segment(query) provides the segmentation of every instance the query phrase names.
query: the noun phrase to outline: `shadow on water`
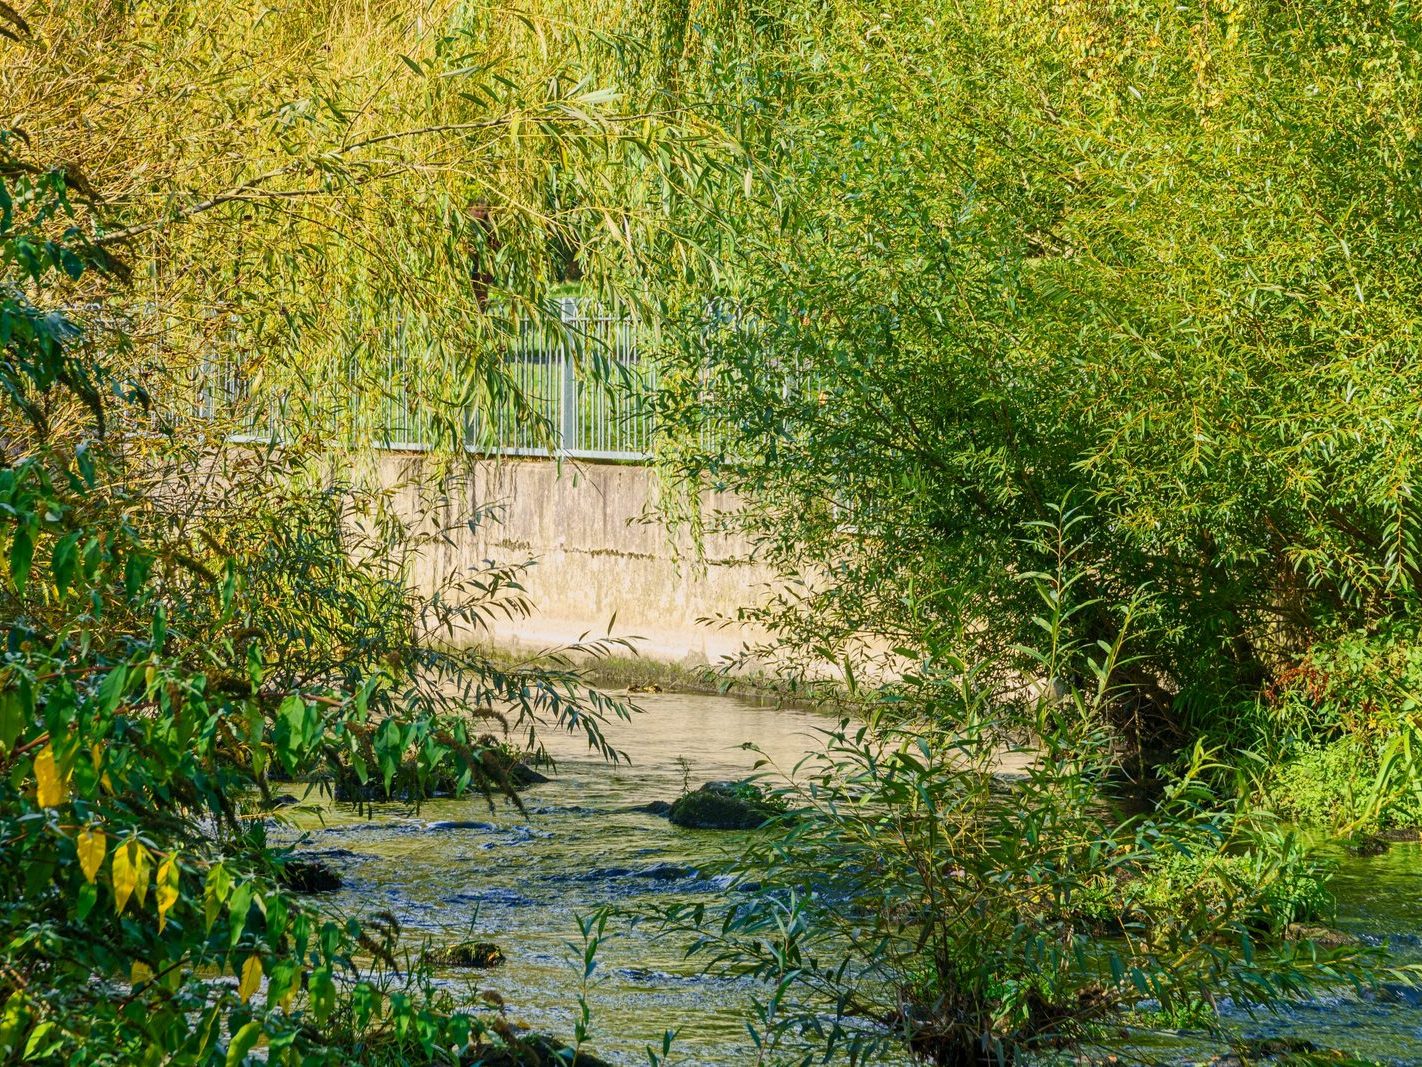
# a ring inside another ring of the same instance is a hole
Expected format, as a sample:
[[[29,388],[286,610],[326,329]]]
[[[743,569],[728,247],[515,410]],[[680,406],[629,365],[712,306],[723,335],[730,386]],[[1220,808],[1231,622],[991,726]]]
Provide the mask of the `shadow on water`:
[[[608,903],[633,907],[727,898],[725,885],[698,872],[737,847],[743,834],[683,830],[637,808],[655,801],[672,801],[689,785],[747,776],[761,755],[741,747],[751,740],[784,769],[818,746],[819,733],[834,722],[811,710],[773,706],[730,695],[656,694],[637,697],[645,713],[608,725],[609,740],[631,760],[613,767],[588,752],[577,738],[550,735],[545,739],[558,764],[554,780],[523,793],[528,815],[476,798],[431,800],[416,814],[401,805],[379,806],[369,821],[340,806],[308,820],[309,847],[340,868],[345,886],[327,901],[342,911],[365,916],[388,910],[398,917],[410,941],[494,940],[507,958],[495,971],[451,972],[444,978],[462,1000],[488,990],[504,998],[510,1017],[544,1033],[571,1035],[580,980],[577,917]],[[735,981],[703,977],[684,957],[685,944],[644,928],[619,930],[599,951],[598,983],[592,991],[593,1049],[616,1064],[646,1064],[645,1047],[659,1046],[664,1030],[681,1029],[672,1062],[690,1067],[732,1067],[755,1059],[740,1013],[754,989]],[[1329,997],[1306,1003],[1279,1017],[1250,1020],[1244,1012],[1232,1013],[1247,1038],[1297,1038],[1390,1063],[1422,1065],[1422,999],[1417,991],[1399,988],[1368,997]],[[1344,857],[1337,881],[1339,927],[1364,939],[1386,944],[1399,959],[1422,960],[1422,847],[1411,843],[1370,858]],[[1180,1034],[1117,1050],[1121,1062],[1206,1062],[1221,1049],[1207,1041]]]

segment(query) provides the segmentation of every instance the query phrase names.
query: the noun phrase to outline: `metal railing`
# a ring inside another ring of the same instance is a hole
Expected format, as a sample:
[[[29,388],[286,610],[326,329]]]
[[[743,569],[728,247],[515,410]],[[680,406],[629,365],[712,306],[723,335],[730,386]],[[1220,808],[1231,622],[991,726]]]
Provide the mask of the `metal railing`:
[[[362,407],[353,359],[345,409],[330,413],[330,435],[393,450],[426,450],[451,439],[447,427],[462,424],[463,448],[475,454],[564,457],[625,462],[646,462],[652,454],[654,427],[650,401],[657,384],[654,365],[642,359],[634,320],[570,297],[558,301],[556,321],[522,321],[502,354],[502,372],[512,387],[507,394],[465,412],[447,411],[442,422],[420,391],[421,353],[417,328],[397,319],[381,339],[385,365],[376,406]],[[239,440],[263,441],[283,439],[289,425],[288,404],[282,399],[257,396],[240,363],[214,361],[204,365],[195,384],[195,415],[211,419],[225,417],[237,420]]]

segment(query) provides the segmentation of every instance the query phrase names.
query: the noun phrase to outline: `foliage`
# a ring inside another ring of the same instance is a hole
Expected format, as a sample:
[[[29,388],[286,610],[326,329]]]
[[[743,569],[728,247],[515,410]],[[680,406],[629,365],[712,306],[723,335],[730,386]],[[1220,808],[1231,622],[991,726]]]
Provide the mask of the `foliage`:
[[[1315,644],[1297,664],[1283,672],[1246,717],[1257,745],[1268,746],[1277,754],[1263,784],[1280,811],[1302,821],[1352,831],[1416,825],[1422,810],[1412,752],[1417,741],[1419,696],[1422,691],[1422,670],[1415,619],[1405,616]]]
[[[1139,892],[1146,908],[1160,914],[1185,917],[1186,922],[1223,913],[1239,915],[1240,921],[1261,935],[1278,936],[1288,925],[1330,917],[1334,901],[1326,886],[1329,868],[1307,858],[1294,840],[1285,838],[1277,849],[1257,848],[1236,855],[1217,852],[1170,855],[1154,865]]]
[[[0,111],[13,136],[14,164],[34,173],[60,169],[66,181],[102,200],[102,212],[76,201],[76,219],[97,246],[130,262],[136,288],[105,305],[105,316],[126,318],[160,427],[202,409],[257,435],[315,444],[385,442],[413,429],[445,448],[463,445],[470,409],[499,412],[535,439],[552,433],[505,364],[504,353],[519,321],[547,317],[549,297],[572,278],[599,297],[637,303],[647,262],[696,261],[696,245],[670,229],[666,208],[715,161],[710,134],[686,111],[664,106],[632,76],[643,62],[648,29],[624,3],[551,0],[509,6],[456,0],[367,5],[341,0],[275,7],[245,0],[118,8],[99,0],[61,0],[37,7],[16,40],[0,41]],[[591,355],[587,372],[595,379],[612,373]]]
[[[738,491],[747,507],[724,519],[750,531],[787,580],[782,595],[756,617],[774,625],[789,669],[849,655],[861,675],[890,649],[921,655],[927,628],[954,627],[1008,690],[1025,666],[1008,653],[1030,635],[1035,604],[1012,576],[1043,567],[1043,556],[1019,532],[1066,498],[1091,512],[1079,531],[1092,599],[1109,606],[1155,590],[1120,724],[1122,735],[1144,746],[1232,741],[1251,702],[1319,642],[1410,614],[1417,595],[1417,334],[1419,18],[1408,5],[1257,3],[913,2],[890,11],[848,0],[757,7],[729,29],[710,22],[699,52],[708,109],[736,127],[752,165],[744,180],[720,187],[716,207],[736,220],[713,292],[683,287],[678,328],[667,331],[665,420],[684,431],[664,457],[669,471]],[[1078,639],[1112,641],[1114,621],[1103,606],[1071,621]]]
[[[1131,815],[1107,715],[1125,648],[1050,641],[1033,650],[1049,678],[1092,676],[1095,687],[1045,687],[1018,709],[1002,709],[990,681],[996,672],[938,646],[931,668],[907,677],[895,700],[862,724],[842,723],[776,793],[790,806],[776,833],[759,837],[735,864],[746,896],[715,915],[698,905],[674,910],[671,918],[700,932],[696,947],[715,966],[761,978],[771,991],[756,1004],[753,1031],[765,1062],[811,1063],[835,1050],[863,1063],[885,1048],[904,1045],[935,1064],[1011,1063],[1025,1053],[1080,1041],[1149,1001],[1154,1017],[1202,1019],[1202,1007],[1226,998],[1268,1011],[1320,984],[1367,982],[1375,964],[1363,949],[1279,940],[1285,926],[1332,908],[1321,865],[1268,813],[1218,793],[1210,783],[1217,771],[1202,751],[1147,810]],[[1037,579],[1047,634],[1071,611],[1070,590]],[[931,718],[903,721],[903,703],[931,711]],[[1032,734],[1016,745],[1003,742],[1026,719]]]
[[[109,286],[123,287],[77,200],[90,195],[69,169],[33,170],[4,140],[0,168],[0,333],[5,401],[0,408],[0,543],[6,563],[0,610],[5,635],[0,670],[0,999],[0,1062],[243,1063],[466,1062],[505,1042],[500,1023],[459,1010],[419,970],[403,971],[396,957],[398,930],[329,920],[283,887],[290,854],[269,842],[261,805],[273,775],[305,775],[325,764],[389,786],[401,774],[421,784],[445,776],[492,793],[508,787],[482,768],[482,734],[551,723],[582,732],[605,751],[597,721],[613,709],[561,670],[499,670],[476,654],[431,646],[428,636],[478,624],[485,613],[521,609],[514,573],[499,570],[423,594],[411,591],[410,560],[427,534],[296,454],[223,449],[195,434],[154,435],[138,429],[145,392],[122,372],[132,341],[101,314]]]

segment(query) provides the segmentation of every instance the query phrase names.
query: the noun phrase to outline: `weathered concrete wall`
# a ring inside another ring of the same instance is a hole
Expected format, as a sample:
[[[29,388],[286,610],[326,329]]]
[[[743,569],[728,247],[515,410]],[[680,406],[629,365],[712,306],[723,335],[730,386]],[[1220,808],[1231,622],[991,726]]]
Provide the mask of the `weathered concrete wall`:
[[[652,514],[658,486],[652,469],[636,466],[509,458],[476,461],[471,469],[447,477],[438,489],[429,488],[425,456],[387,453],[379,459],[379,478],[409,515],[425,513],[450,533],[448,542],[434,544],[422,557],[419,580],[428,588],[448,574],[467,574],[489,562],[502,565],[533,562],[521,579],[535,610],[528,618],[491,621],[490,635],[496,644],[516,648],[545,647],[605,636],[615,614],[613,636],[631,638],[642,657],[690,665],[717,661],[763,635],[740,624],[721,628],[698,620],[729,617],[766,595],[768,572],[745,562],[749,546],[731,537],[709,537],[699,561],[688,536],[669,532]],[[703,503],[710,513],[728,508],[734,501],[710,493]],[[487,516],[470,528],[464,524],[481,515]]]

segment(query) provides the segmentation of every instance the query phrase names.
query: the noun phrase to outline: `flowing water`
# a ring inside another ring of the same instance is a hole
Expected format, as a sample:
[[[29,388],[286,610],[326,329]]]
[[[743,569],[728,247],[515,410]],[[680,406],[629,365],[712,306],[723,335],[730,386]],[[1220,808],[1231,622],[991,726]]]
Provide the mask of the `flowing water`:
[[[1253,1019],[1235,1007],[1225,1011],[1246,1038],[1262,1039],[1285,1038],[1309,1041],[1322,1049],[1339,1050],[1360,1058],[1396,1065],[1422,1065],[1422,990],[1402,984],[1389,984],[1360,996],[1350,990],[1313,999],[1297,1005],[1278,1016]],[[1339,905],[1334,926],[1370,944],[1384,948],[1390,960],[1398,964],[1422,963],[1422,844],[1395,844],[1383,855],[1364,858],[1338,854],[1339,869],[1331,884]],[[1176,1060],[1188,1050],[1197,1061],[1206,1050],[1188,1038],[1161,1042],[1161,1051],[1174,1051]]]
[[[428,801],[416,813],[397,805],[379,805],[369,820],[341,806],[326,809],[320,821],[298,814],[294,819],[311,830],[303,851],[327,860],[341,872],[345,886],[322,902],[363,917],[385,910],[395,914],[412,939],[493,941],[501,947],[507,961],[497,969],[450,975],[460,997],[491,990],[505,1000],[509,1016],[540,1032],[569,1037],[578,1012],[582,951],[577,915],[590,915],[602,904],[636,907],[725,898],[724,882],[699,875],[699,869],[734,849],[744,834],[679,829],[661,817],[632,810],[653,801],[673,801],[691,784],[746,777],[763,754],[742,748],[749,741],[786,769],[816,745],[816,732],[834,724],[820,714],[731,696],[653,694],[634,698],[643,711],[630,721],[606,724],[606,738],[631,761],[613,766],[587,751],[582,739],[548,734],[542,740],[558,762],[551,781],[523,792],[527,815],[500,801],[493,809],[480,797]],[[660,1047],[664,1031],[679,1029],[673,1063],[714,1067],[753,1062],[754,1055],[740,1011],[755,990],[744,983],[701,977],[696,962],[685,960],[685,940],[613,923],[601,948],[589,999],[593,1028],[589,1048],[614,1063],[647,1064],[646,1046]]]
[[[742,841],[742,834],[677,829],[663,818],[632,810],[653,801],[672,801],[689,785],[746,776],[762,755],[741,747],[752,741],[780,766],[787,768],[817,745],[817,733],[833,723],[813,711],[774,706],[734,696],[661,694],[635,697],[643,712],[607,726],[608,738],[631,762],[614,766],[589,753],[578,738],[549,735],[544,739],[558,763],[554,780],[525,791],[526,814],[476,797],[428,801],[417,813],[399,805],[380,805],[368,820],[341,806],[293,818],[309,832],[304,848],[337,866],[346,884],[325,901],[339,911],[364,916],[386,911],[397,916],[409,941],[493,940],[507,961],[491,971],[453,972],[444,978],[456,995],[469,1001],[488,990],[504,999],[509,1016],[537,1031],[566,1037],[573,1032],[581,983],[582,943],[576,919],[606,904],[651,908],[679,901],[725,901],[726,884],[699,873]],[[684,955],[685,939],[611,924],[587,998],[592,1014],[591,1049],[616,1064],[647,1064],[646,1046],[660,1047],[663,1031],[680,1029],[671,1062],[685,1066],[732,1067],[755,1059],[741,1013],[756,989],[743,982],[706,977]],[[1247,1037],[1295,1037],[1395,1064],[1422,1064],[1422,998],[1399,986],[1362,998],[1348,994],[1311,1001],[1280,1017],[1255,1020],[1234,1012]],[[1337,926],[1372,942],[1387,943],[1398,960],[1422,960],[1422,847],[1398,844],[1381,857],[1344,859],[1335,884],[1340,906]],[[1201,1063],[1221,1049],[1184,1034],[1117,1049],[1121,1062]]]

